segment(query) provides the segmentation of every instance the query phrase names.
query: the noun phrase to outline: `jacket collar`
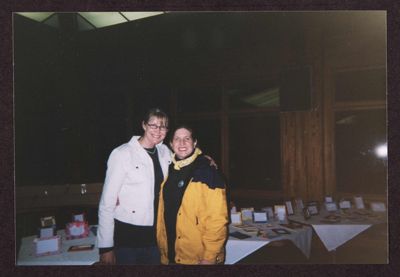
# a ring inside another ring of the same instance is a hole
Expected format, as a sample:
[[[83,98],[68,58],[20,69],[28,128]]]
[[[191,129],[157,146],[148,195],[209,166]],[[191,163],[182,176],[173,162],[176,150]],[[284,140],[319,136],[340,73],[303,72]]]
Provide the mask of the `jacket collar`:
[[[138,140],[141,136],[133,136],[128,143],[128,144],[136,147],[140,147],[143,148],[140,144]],[[160,143],[156,145],[157,148],[161,146],[163,143],[163,141],[160,142]]]

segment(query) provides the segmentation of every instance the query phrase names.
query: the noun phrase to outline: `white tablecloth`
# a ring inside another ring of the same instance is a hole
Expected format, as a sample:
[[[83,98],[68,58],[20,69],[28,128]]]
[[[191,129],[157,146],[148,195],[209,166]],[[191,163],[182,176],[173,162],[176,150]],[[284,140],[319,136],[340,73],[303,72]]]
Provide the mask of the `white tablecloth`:
[[[353,238],[359,234],[372,226],[371,224],[361,225],[352,224],[350,225],[341,225],[343,224],[337,225],[319,225],[315,224],[313,227],[316,233],[321,240],[328,251],[336,250],[340,246]]]
[[[243,258],[254,252],[260,248],[268,244],[271,241],[267,241],[245,240],[238,240],[230,239],[227,241],[226,248],[226,253],[225,264],[229,265],[234,264]]]
[[[375,217],[367,218],[366,216],[358,218],[358,220],[349,219],[342,215],[340,222],[334,223],[325,223],[321,221],[330,213],[322,213],[311,218],[312,219],[306,220],[304,219],[303,215],[294,215],[289,217],[289,219],[298,222],[311,225],[314,230],[323,243],[327,250],[330,251],[336,250],[336,249],[362,232],[368,229],[374,224],[385,222],[385,216],[382,214]]]

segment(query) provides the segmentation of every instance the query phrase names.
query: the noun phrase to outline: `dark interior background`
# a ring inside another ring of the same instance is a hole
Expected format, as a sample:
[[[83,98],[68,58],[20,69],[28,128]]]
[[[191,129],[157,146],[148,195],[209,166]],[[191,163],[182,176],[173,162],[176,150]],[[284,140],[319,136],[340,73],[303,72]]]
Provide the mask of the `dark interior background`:
[[[282,190],[281,111],[311,111],[317,107],[311,83],[314,77],[319,74],[306,57],[309,28],[323,28],[322,40],[344,35],[370,32],[378,44],[383,42],[385,25],[368,21],[368,13],[245,12],[193,12],[188,13],[171,13],[90,31],[76,31],[72,14],[59,14],[60,28],[54,28],[14,14],[16,186],[74,184],[100,182],[104,180],[107,157],[113,148],[129,140],[132,135],[141,133],[140,123],[143,112],[152,107],[160,107],[172,116],[172,123],[184,122],[192,124],[198,131],[200,145],[221,165],[233,188],[243,187],[276,191]],[[351,74],[345,72],[336,74],[336,101],[371,100],[385,100],[385,68]],[[385,182],[386,164],[365,162],[358,171],[354,171],[348,155],[354,158],[364,150],[356,151],[365,137],[361,131],[359,137],[348,143],[352,128],[346,131],[345,125],[337,125],[336,140],[341,142],[338,166],[344,176],[340,181],[345,190],[355,184],[357,190],[362,190],[362,181],[346,180],[349,172],[359,172],[354,178],[360,179],[368,166],[377,168],[376,183]],[[269,89],[280,87],[279,102],[262,109],[240,100],[261,88]],[[360,131],[367,125],[379,128],[379,140],[385,141],[385,110],[378,117],[364,113],[365,122]],[[385,193],[385,186],[379,185],[370,189]],[[322,48],[314,56],[322,55],[329,50]],[[227,118],[219,117],[228,110],[229,114]],[[356,43],[356,39],[345,42],[350,45]],[[352,155],[345,147],[355,151]],[[367,146],[368,154],[373,151]]]
[[[59,29],[14,14],[15,177],[17,218],[16,227],[18,249],[21,237],[35,234],[42,216],[57,216],[57,228],[62,229],[74,213],[87,212],[89,224],[97,224],[97,209],[108,156],[113,148],[128,141],[133,134],[141,134],[141,115],[150,107],[160,107],[171,115],[171,124],[188,123],[196,129],[201,149],[213,157],[227,178],[228,191],[238,207],[253,206],[257,208],[277,204],[294,197],[320,201],[326,195],[350,199],[356,194],[369,194],[368,200],[387,201],[387,158],[376,158],[375,147],[387,143],[386,114],[386,15],[367,11],[339,12],[176,12],[89,31],[77,31],[73,13],[58,13]],[[379,234],[379,247],[371,246],[368,253],[375,253],[387,240]],[[324,255],[317,251],[313,261]]]
[[[103,180],[106,160],[112,148],[128,140],[133,133],[140,133],[140,121],[142,113],[149,107],[158,106],[170,113],[170,91],[179,90],[178,112],[193,109],[218,111],[220,107],[217,96],[222,86],[237,86],[241,81],[236,75],[250,74],[248,67],[254,65],[260,76],[244,76],[248,83],[258,82],[262,73],[274,67],[281,67],[280,52],[284,45],[282,37],[291,36],[296,49],[302,46],[302,27],[300,15],[290,16],[290,20],[284,20],[280,14],[267,16],[263,13],[242,14],[238,13],[175,13],[86,32],[76,32],[67,24],[58,30],[15,14],[15,94],[16,136],[16,185],[34,185],[97,182]],[[217,161],[221,162],[219,151],[211,146],[210,150]],[[219,126],[212,127],[218,137]],[[279,165],[273,170],[280,174]],[[192,98],[199,91],[198,99]],[[274,138],[280,140],[277,132]],[[214,138],[203,138],[209,141]]]

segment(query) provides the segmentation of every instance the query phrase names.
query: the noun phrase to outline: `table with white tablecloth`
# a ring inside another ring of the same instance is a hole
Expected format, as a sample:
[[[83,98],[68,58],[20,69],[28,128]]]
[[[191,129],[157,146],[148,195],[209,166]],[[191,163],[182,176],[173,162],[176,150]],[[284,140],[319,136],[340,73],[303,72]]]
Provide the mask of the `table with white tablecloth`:
[[[90,265],[98,261],[99,259],[98,249],[95,247],[91,250],[80,251],[74,252],[69,252],[68,250],[71,246],[88,245],[95,245],[96,237],[93,232],[89,232],[89,236],[85,238],[67,240],[66,235],[64,230],[60,230],[56,232],[61,238],[61,253],[46,256],[38,257],[34,256],[34,244],[33,242],[36,236],[31,236],[23,238],[22,239],[17,261],[17,265],[28,265],[26,266],[35,265]]]
[[[98,248],[96,246],[96,237],[91,231],[88,237],[79,239],[66,240],[65,234],[64,230],[60,230],[56,233],[61,236],[61,253],[42,257],[35,257],[33,243],[36,236],[31,236],[23,238],[21,242],[21,246],[18,254],[17,265],[91,265],[99,260]],[[254,235],[245,239],[237,239],[229,236],[226,246],[226,257],[225,264],[234,264],[243,258],[249,255],[272,241],[284,239],[289,239],[303,252],[306,257],[309,257],[312,233],[312,229],[308,225],[302,228],[296,229],[286,229],[291,233],[286,235],[281,235],[271,239],[261,237]],[[67,251],[72,246],[85,245],[94,243],[95,247],[91,250],[74,252]],[[273,228],[271,227],[266,227],[266,224],[254,224],[260,228]],[[274,229],[279,225],[273,225]],[[232,230],[232,225],[229,229]]]

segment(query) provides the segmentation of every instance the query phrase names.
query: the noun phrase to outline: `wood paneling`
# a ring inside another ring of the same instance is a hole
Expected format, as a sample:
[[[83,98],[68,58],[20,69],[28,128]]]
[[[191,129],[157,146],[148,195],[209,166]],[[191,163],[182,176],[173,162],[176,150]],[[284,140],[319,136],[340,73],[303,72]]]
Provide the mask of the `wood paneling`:
[[[281,114],[281,138],[282,160],[282,179],[283,189],[285,197],[300,197],[306,200],[318,200],[322,198],[324,194],[322,185],[323,181],[323,174],[321,124],[318,112],[290,112]]]
[[[304,62],[312,66],[312,81],[311,90],[312,106],[309,111],[298,111],[281,113],[281,146],[282,182],[283,192],[286,198],[296,197],[300,197],[304,200],[320,200],[326,192],[324,185],[324,164],[323,153],[324,155],[323,120],[321,116],[323,105],[322,103],[324,91],[323,84],[323,62],[322,31],[320,27],[306,28],[305,41]]]

